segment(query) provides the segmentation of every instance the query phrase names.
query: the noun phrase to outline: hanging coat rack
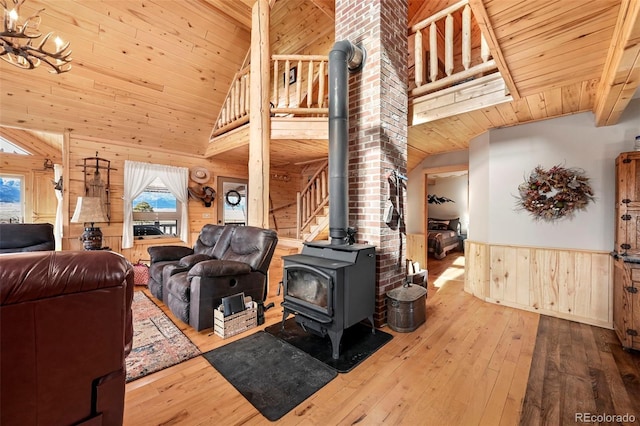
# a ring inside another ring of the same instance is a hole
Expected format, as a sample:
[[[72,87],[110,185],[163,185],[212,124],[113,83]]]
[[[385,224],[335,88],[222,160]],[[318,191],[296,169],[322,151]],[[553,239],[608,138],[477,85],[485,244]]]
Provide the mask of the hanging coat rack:
[[[76,165],[83,168],[85,196],[101,198],[104,213],[110,224],[111,216],[110,189],[110,172],[117,169],[111,167],[110,160],[98,157],[98,151],[95,157],[88,157],[83,159],[83,164]],[[103,179],[102,172],[106,172],[106,181]]]

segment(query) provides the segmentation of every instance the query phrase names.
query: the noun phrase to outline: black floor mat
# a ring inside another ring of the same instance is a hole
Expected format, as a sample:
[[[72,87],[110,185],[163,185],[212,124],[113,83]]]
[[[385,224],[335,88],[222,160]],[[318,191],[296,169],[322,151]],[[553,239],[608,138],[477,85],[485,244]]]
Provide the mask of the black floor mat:
[[[274,421],[286,414],[337,376],[335,371],[302,351],[267,333],[258,332],[203,354],[204,358],[217,370],[257,409],[269,420]],[[224,424],[224,419],[219,420]]]
[[[370,326],[360,323],[354,325],[344,331],[341,341],[339,358],[336,360],[332,358],[332,349],[331,342],[328,336],[323,337],[307,332],[298,325],[293,317],[285,320],[285,327],[283,331],[280,322],[265,328],[265,331],[293,345],[341,373],[345,373],[351,370],[394,337],[390,334],[377,329],[373,334]]]

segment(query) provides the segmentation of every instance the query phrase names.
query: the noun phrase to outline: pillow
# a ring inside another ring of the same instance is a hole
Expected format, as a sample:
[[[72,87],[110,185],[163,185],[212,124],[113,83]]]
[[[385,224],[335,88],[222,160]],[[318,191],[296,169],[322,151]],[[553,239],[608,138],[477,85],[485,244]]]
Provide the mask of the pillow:
[[[458,232],[459,228],[460,220],[459,218],[454,218],[456,219],[450,219],[448,229],[452,230],[453,231]]]
[[[430,218],[428,222],[428,227],[431,229],[448,229],[453,231],[458,232],[459,224],[459,218],[449,219],[442,219]],[[434,227],[436,223],[443,223],[446,225],[445,228],[436,228]]]
[[[448,224],[440,222],[432,222],[431,224],[430,222],[429,229],[432,230],[448,230]]]

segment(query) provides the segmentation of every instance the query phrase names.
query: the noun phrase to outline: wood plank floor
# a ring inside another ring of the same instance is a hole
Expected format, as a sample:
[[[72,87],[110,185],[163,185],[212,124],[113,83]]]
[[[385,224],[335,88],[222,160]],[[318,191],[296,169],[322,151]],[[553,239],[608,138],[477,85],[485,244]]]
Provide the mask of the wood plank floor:
[[[597,383],[597,392],[606,392],[606,386],[593,378],[603,376],[613,382],[609,397],[597,398],[596,410],[622,409],[635,410],[638,419],[638,355],[612,349],[613,357],[602,357],[603,344],[616,346],[613,331],[570,324],[550,340],[565,351],[570,351],[574,341],[567,345],[566,333],[576,340],[581,339],[589,349],[582,357],[564,357],[564,352],[554,349],[551,361],[546,361],[550,344],[536,345],[544,335],[551,335],[545,327],[538,328],[539,318],[537,314],[485,303],[463,291],[464,258],[455,252],[442,261],[429,261],[429,290],[427,300],[427,322],[411,333],[397,333],[385,326],[384,331],[394,334],[394,339],[348,374],[342,374],[281,419],[278,424],[290,425],[377,424],[406,425],[473,425],[560,424],[579,408],[578,397],[588,391],[584,384]],[[133,382],[126,386],[125,425],[156,425],[271,424],[200,356]],[[160,303],[163,308],[203,352],[228,343],[252,332],[224,340],[208,332],[196,332],[179,321]],[[282,272],[277,269],[271,272],[270,299],[276,302],[276,307],[266,312],[266,326],[278,322],[283,314],[275,291]],[[589,373],[588,381],[564,380],[565,386],[559,385],[568,369]],[[599,369],[585,364],[598,356],[600,354]],[[629,402],[624,405],[615,402],[623,392]],[[563,404],[555,401],[565,391],[574,392],[563,395]],[[529,380],[532,358],[535,375]],[[593,343],[587,343],[590,331],[594,337]],[[552,396],[549,389],[558,389]]]

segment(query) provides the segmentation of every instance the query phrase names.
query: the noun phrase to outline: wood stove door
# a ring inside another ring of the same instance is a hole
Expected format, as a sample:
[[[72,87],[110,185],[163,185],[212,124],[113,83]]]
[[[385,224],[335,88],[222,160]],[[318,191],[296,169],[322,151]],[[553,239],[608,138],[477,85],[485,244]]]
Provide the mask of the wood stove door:
[[[322,313],[332,318],[334,310],[333,303],[333,295],[334,281],[332,276],[321,270],[315,267],[304,265],[290,265],[285,268],[284,285],[285,291],[284,300],[313,311]]]

